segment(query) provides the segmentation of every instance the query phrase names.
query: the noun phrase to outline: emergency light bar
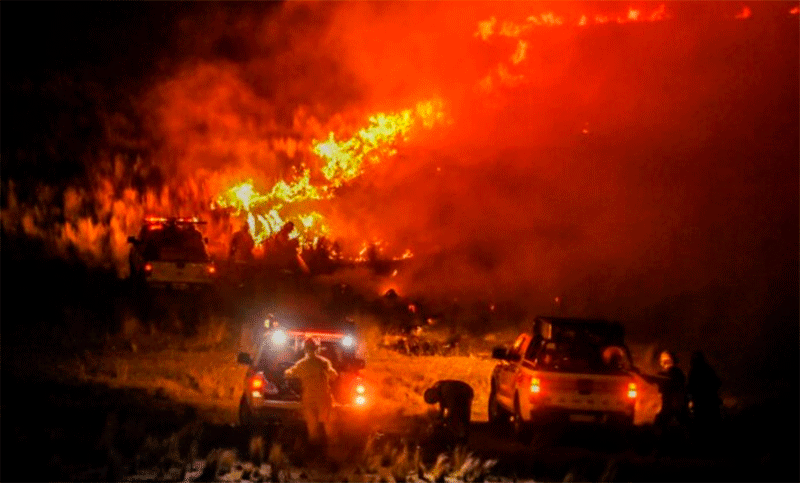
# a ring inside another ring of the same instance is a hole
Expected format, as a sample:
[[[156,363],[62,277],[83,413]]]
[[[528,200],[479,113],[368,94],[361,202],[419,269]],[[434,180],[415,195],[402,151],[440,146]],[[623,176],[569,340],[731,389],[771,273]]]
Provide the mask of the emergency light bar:
[[[207,222],[200,219],[196,217],[165,217],[147,216],[144,220],[145,223],[149,225],[164,224],[172,223],[179,224],[206,224]]]
[[[310,338],[326,340],[333,340],[340,339],[339,342],[344,349],[349,350],[353,350],[356,345],[356,339],[353,335],[338,333],[296,331],[294,330],[274,329],[270,336],[270,341],[274,347],[280,347],[287,343],[290,337],[297,338]]]
[[[339,332],[325,332],[311,331],[293,330],[289,330],[287,334],[294,336],[301,336],[314,338],[325,339],[334,339],[339,338],[344,336],[346,334]]]

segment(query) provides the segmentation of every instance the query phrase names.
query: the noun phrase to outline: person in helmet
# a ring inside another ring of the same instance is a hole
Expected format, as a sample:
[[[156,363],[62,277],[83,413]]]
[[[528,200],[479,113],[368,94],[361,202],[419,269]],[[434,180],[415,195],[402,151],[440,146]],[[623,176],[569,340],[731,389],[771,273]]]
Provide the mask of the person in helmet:
[[[317,353],[319,346],[313,338],[307,338],[303,345],[305,356],[284,372],[286,378],[295,378],[300,380],[302,389],[301,404],[304,419],[307,427],[309,442],[313,444],[323,443],[325,437],[331,437],[331,412],[333,404],[333,399],[330,382],[338,376],[330,361]],[[319,430],[322,425],[322,432]]]

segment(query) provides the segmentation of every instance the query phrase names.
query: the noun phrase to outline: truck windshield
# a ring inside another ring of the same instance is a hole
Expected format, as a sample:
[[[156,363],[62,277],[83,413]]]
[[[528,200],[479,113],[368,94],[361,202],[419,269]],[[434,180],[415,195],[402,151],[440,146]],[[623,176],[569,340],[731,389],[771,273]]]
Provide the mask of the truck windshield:
[[[276,348],[267,341],[262,345],[261,351],[257,366],[258,370],[268,372],[272,372],[286,369],[305,356],[302,346],[303,341],[300,337],[296,339],[290,339],[285,345]],[[320,348],[317,354],[330,360],[335,370],[339,371],[343,366],[345,358],[338,339],[336,340],[324,340],[320,342]]]
[[[570,341],[572,342],[559,344],[555,350],[546,349],[540,358],[549,369],[565,372],[580,373],[619,374],[631,369],[628,353],[623,346],[604,346],[585,343],[578,341]]]
[[[188,262],[202,263],[208,261],[208,258],[201,233],[192,229],[165,230],[149,236],[145,244],[144,257],[147,261]]]

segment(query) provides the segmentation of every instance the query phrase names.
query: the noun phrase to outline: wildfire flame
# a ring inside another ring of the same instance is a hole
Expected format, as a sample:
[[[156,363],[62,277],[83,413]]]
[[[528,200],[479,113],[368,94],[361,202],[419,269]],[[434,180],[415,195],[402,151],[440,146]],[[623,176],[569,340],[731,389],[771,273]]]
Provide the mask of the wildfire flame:
[[[737,14],[736,13],[735,18],[741,20],[748,19],[752,16],[752,12],[750,8],[746,6],[744,6],[741,11]]]
[[[337,188],[361,175],[366,162],[377,163],[396,154],[398,142],[407,141],[412,131],[420,127],[430,129],[445,121],[444,106],[440,99],[419,102],[415,107],[392,113],[378,113],[369,117],[367,126],[360,129],[349,139],[338,140],[332,131],[324,141],[313,140],[311,151],[325,163],[319,170],[325,181],[319,187],[311,183],[311,170],[305,169],[291,181],[278,180],[266,194],[257,192],[252,178],[237,184],[221,193],[216,199],[216,208],[231,209],[234,215],[244,217],[248,222],[250,231],[256,243],[260,244],[276,233],[289,221],[293,222],[294,228],[289,237],[298,239],[302,244],[315,243],[319,237],[327,235],[329,230],[322,214],[302,209],[302,204],[307,201],[330,199]],[[365,244],[357,260],[364,259],[370,245]],[[408,249],[399,259],[411,258],[411,253]],[[382,242],[376,242],[371,246],[380,246],[382,251]]]
[[[474,35],[484,41],[495,35],[502,37],[519,38],[527,34],[537,27],[577,26],[582,27],[594,24],[605,24],[611,22],[620,24],[645,21],[650,22],[662,21],[668,18],[665,5],[661,4],[648,15],[644,15],[640,9],[629,8],[624,14],[612,16],[597,14],[593,16],[581,15],[575,20],[560,16],[551,11],[535,15],[528,16],[523,24],[518,24],[511,21],[503,21],[498,28],[498,21],[495,17],[491,17],[487,20],[478,22],[478,28]]]
[[[280,212],[286,204],[322,198],[323,194],[308,182],[309,173],[305,171],[303,176],[291,183],[280,180],[273,187],[269,194],[261,194],[255,189],[252,179],[247,180],[228,189],[218,196],[214,208],[231,208],[235,216],[244,216],[248,222],[251,235],[256,243],[260,243],[276,233],[284,226],[287,221],[293,221],[296,228],[290,233],[290,238],[299,238],[301,242],[308,242],[314,237],[322,236],[328,232],[321,214],[314,212],[309,212],[296,215],[292,219],[281,216]]]
[[[201,130],[192,130],[170,118],[163,123],[168,131],[166,138],[176,138],[185,131],[197,132],[199,142],[190,142],[186,151],[174,150],[190,164],[211,146],[223,153],[233,149],[235,158],[259,161],[258,169],[267,164],[260,162],[265,153],[279,152],[294,163],[308,161],[285,179],[264,179],[250,171],[231,179],[228,172],[194,171],[200,174],[154,188],[144,189],[122,182],[130,177],[123,168],[132,164],[122,153],[104,162],[90,181],[91,188],[74,186],[61,190],[45,187],[37,189],[36,201],[17,201],[13,181],[7,183],[2,220],[7,230],[38,238],[50,237],[54,246],[64,253],[76,252],[84,259],[97,264],[113,263],[122,273],[127,270],[128,236],[138,231],[145,216],[152,213],[167,216],[197,215],[211,221],[203,228],[217,254],[224,254],[231,229],[227,219],[214,221],[208,212],[221,208],[248,222],[255,241],[260,243],[277,233],[289,220],[295,224],[290,236],[306,244],[331,235],[329,225],[316,202],[334,198],[339,188],[362,175],[370,165],[392,158],[401,143],[409,140],[419,131],[447,123],[443,100],[431,99],[399,111],[374,113],[364,117],[364,123],[345,131],[324,126],[302,108],[297,108],[290,136],[277,129],[274,120],[258,117],[239,131],[208,141]],[[602,14],[583,12],[576,15],[562,15],[549,11],[520,16],[517,20],[505,20],[494,17],[478,22],[474,36],[486,42],[510,39],[508,53],[477,83],[481,90],[490,91],[497,85],[513,87],[526,83],[526,78],[521,71],[535,43],[531,39],[533,32],[549,28],[580,28],[615,23],[620,24],[663,21],[671,18],[664,3],[646,5]],[[241,104],[259,112],[270,107],[244,83],[222,68],[208,64],[203,67],[189,86],[218,85],[207,80],[227,76],[219,96],[205,93],[218,111],[198,110],[197,119],[233,119],[239,106],[227,97],[232,92],[244,96]],[[174,97],[176,93],[196,91],[173,79],[157,99]],[[752,18],[751,8],[738,4],[735,18],[742,20]],[[137,162],[130,170],[146,180],[148,171]],[[787,5],[789,15],[798,16],[800,7]],[[366,243],[359,257],[366,259],[370,248]],[[395,259],[411,258],[412,252],[408,250]],[[55,216],[48,207],[59,207],[62,212]],[[587,135],[590,131],[587,122],[579,132]],[[384,250],[384,242],[372,242],[379,250]],[[192,106],[195,101],[187,98],[180,101]],[[732,11],[724,15],[730,20]],[[180,109],[164,109],[174,113]]]
[[[583,14],[576,18],[569,18],[558,15],[552,11],[528,16],[523,23],[517,23],[510,21],[499,22],[497,18],[493,16],[486,20],[478,22],[476,31],[473,36],[487,42],[493,37],[517,39],[516,47],[509,59],[511,65],[501,63],[478,82],[478,90],[489,93],[498,84],[509,87],[515,87],[526,83],[525,75],[512,73],[511,67],[520,65],[526,60],[529,42],[523,38],[538,27],[556,27],[569,26],[586,27],[592,25],[600,25],[612,22],[620,24],[639,22],[658,22],[669,18],[663,3],[648,14],[639,9],[629,8],[626,12],[611,16],[599,14],[592,16]]]
[[[325,141],[313,141],[311,150],[323,160],[327,160],[327,164],[321,168],[321,172],[334,188],[359,176],[363,171],[364,161],[377,162],[396,153],[395,142],[407,140],[410,131],[417,125],[430,128],[444,119],[441,100],[436,99],[418,103],[414,109],[408,109],[392,114],[379,113],[369,117],[369,126],[360,130],[350,139],[338,141],[332,131]]]

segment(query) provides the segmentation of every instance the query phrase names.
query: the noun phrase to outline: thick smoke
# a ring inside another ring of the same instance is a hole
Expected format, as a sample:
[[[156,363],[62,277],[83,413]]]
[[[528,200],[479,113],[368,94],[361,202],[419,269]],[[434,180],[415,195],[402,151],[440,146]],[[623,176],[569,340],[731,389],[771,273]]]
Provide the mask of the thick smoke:
[[[513,300],[536,312],[554,312],[553,299],[560,296],[565,314],[612,316],[629,322],[634,335],[687,350],[703,348],[729,363],[748,364],[735,347],[747,354],[770,353],[770,363],[793,363],[797,325],[798,27],[788,4],[756,6],[747,20],[737,20],[738,5],[667,5],[668,18],[662,22],[535,30],[528,36],[527,60],[514,64],[515,40],[500,38],[482,43],[462,22],[469,17],[474,25],[492,15],[521,22],[534,5],[504,5],[462,11],[417,9],[413,6],[362,7],[358,16],[343,8],[335,24],[346,65],[370,88],[366,97],[377,105],[417,94],[443,93],[455,122],[448,128],[416,138],[394,158],[376,167],[334,205],[348,233],[379,233],[393,243],[412,245],[417,255],[396,283],[409,294],[477,297],[484,300]],[[516,81],[504,83],[499,75],[489,90],[478,82],[503,61]],[[789,333],[788,343],[770,347],[769,337]],[[708,336],[725,332],[725,340]]]

